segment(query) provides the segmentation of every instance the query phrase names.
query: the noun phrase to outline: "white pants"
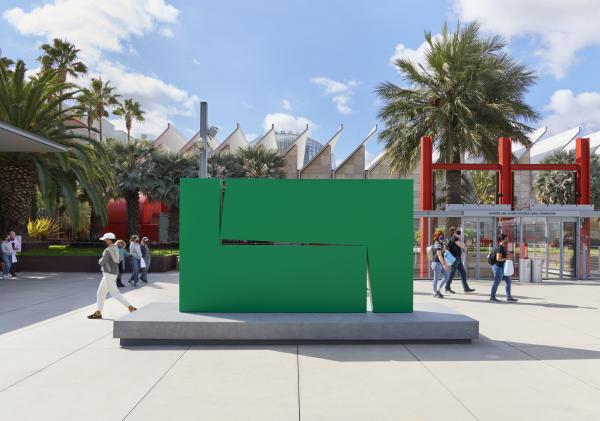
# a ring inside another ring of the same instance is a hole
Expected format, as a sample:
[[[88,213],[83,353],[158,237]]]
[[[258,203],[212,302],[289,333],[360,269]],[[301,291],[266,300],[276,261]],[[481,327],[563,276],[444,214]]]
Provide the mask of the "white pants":
[[[103,273],[103,276],[99,285],[97,292],[97,310],[101,312],[103,308],[107,293],[110,293],[110,295],[126,307],[130,307],[130,304],[126,298],[122,295],[116,285],[117,274]]]

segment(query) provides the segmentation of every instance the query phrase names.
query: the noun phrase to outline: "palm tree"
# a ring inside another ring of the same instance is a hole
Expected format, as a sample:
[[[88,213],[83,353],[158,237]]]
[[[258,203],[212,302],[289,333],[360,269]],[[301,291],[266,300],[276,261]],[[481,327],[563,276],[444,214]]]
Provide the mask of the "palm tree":
[[[285,164],[285,160],[278,152],[250,146],[238,150],[235,155],[241,167],[246,178],[284,178],[285,174],[283,168]]]
[[[533,129],[525,123],[533,122],[539,118],[538,113],[525,103],[524,96],[536,79],[535,74],[524,65],[517,62],[505,51],[506,42],[499,36],[482,38],[479,23],[470,23],[463,27],[459,23],[454,33],[450,32],[445,24],[439,37],[433,37],[430,32],[424,33],[428,48],[423,65],[401,58],[395,61],[396,68],[409,86],[403,87],[387,81],[379,85],[376,92],[384,103],[379,113],[386,126],[380,135],[393,168],[402,175],[411,174],[419,158],[419,140],[421,136],[428,135],[434,137],[434,146],[439,152],[439,163],[460,163],[463,155],[482,156],[485,160],[495,162],[497,158],[497,137],[509,136],[521,144],[530,145],[527,134]],[[461,203],[461,171],[446,171],[447,203]]]
[[[115,195],[124,199],[127,206],[128,236],[139,233],[140,226],[139,213],[139,202],[140,194],[150,195],[154,186],[154,172],[156,168],[156,156],[158,152],[156,148],[151,142],[143,141],[125,144],[115,141],[109,141],[108,145],[116,180],[115,187]]]
[[[228,153],[215,153],[207,159],[207,172],[209,177],[216,178],[244,178],[244,171],[235,155]]]
[[[540,202],[544,204],[558,204],[563,205],[576,203],[576,181],[575,176],[572,172],[566,171],[540,171],[536,179],[534,185],[534,190]],[[600,156],[591,153],[590,163],[591,195],[591,203],[598,207],[600,206]],[[566,151],[561,150],[553,153],[543,159],[541,163],[548,164],[562,164],[575,162],[575,150]]]
[[[99,131],[100,141],[103,141],[102,126],[102,118],[108,116],[107,109],[116,106],[120,103],[118,101],[119,95],[114,93],[115,88],[111,86],[109,81],[103,82],[101,78],[97,79],[92,77],[90,88],[86,88],[82,89],[82,95],[85,99],[94,108],[94,118],[98,119],[99,125]]]
[[[103,195],[110,183],[111,175],[103,149],[95,142],[80,142],[71,130],[79,127],[68,124],[72,119],[73,109],[60,109],[60,103],[74,99],[78,91],[75,85],[65,82],[59,72],[54,69],[41,70],[37,75],[31,78],[26,76],[25,62],[18,60],[12,71],[0,66],[0,120],[17,127],[39,135],[68,147],[68,152],[60,153],[0,153],[2,170],[0,174],[0,206],[5,225],[13,227],[23,232],[30,213],[33,197],[39,189],[46,208],[52,209],[59,200],[63,205],[67,214],[72,217],[75,226],[81,203],[77,197],[82,190],[106,221],[106,201]]]
[[[45,43],[40,47],[44,53],[38,57],[38,61],[42,64],[42,69],[53,69],[57,70],[63,82],[66,82],[68,76],[75,78],[87,73],[87,67],[83,62],[78,59],[78,53],[81,51],[68,41],[55,38],[51,44]],[[62,109],[62,102],[58,107]]]
[[[180,154],[168,152],[163,152],[156,155],[157,166],[154,175],[154,181],[151,196],[168,206],[169,217],[168,234],[169,241],[179,241],[179,210],[180,178],[192,178],[197,176],[198,170],[198,160],[194,155],[188,154]]]
[[[88,134],[88,138],[91,139],[91,133],[93,129],[93,123],[96,118],[96,110],[95,105],[91,96],[90,97],[91,91],[85,91],[77,97],[78,105],[78,110],[77,117],[81,118],[85,117]]]
[[[140,122],[144,121],[144,112],[141,108],[141,104],[138,102],[130,98],[126,98],[124,103],[118,105],[113,113],[124,118],[127,131],[127,142],[130,143],[130,136],[132,125],[133,120]]]

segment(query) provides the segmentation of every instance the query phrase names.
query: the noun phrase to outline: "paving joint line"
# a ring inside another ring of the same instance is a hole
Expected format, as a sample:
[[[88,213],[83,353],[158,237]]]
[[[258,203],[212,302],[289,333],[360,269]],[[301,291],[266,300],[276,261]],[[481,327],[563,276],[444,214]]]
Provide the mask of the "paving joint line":
[[[475,420],[480,421],[480,420],[466,405],[444,382],[442,382],[440,378],[434,374],[432,370],[405,344],[402,344],[405,348],[421,366],[425,368],[425,370],[429,372],[436,381],[460,404]]]
[[[135,410],[139,405],[151,392],[173,368],[188,351],[192,347],[188,346],[175,360],[167,369],[135,404],[125,416],[122,421],[126,420]]]
[[[111,334],[113,332],[109,332],[97,338],[83,346],[78,348],[41,368],[21,379],[11,384],[0,390],[0,394],[1,393],[21,383],[35,375],[58,363],[67,358],[82,350],[87,347],[99,341],[105,337]]]
[[[295,346],[297,347],[296,352],[297,377],[297,392],[298,412],[298,420],[300,421],[301,419],[301,408],[300,387],[300,377],[299,356],[299,343]]]

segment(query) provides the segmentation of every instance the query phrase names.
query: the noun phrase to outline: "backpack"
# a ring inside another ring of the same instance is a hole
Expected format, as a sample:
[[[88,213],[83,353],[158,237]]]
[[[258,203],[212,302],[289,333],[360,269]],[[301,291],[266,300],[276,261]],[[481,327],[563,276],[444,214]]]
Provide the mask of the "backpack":
[[[495,249],[490,253],[488,254],[487,258],[488,264],[492,266],[496,264],[497,263],[496,258],[496,251]]]
[[[428,261],[432,261],[433,260],[435,255],[434,246],[432,245],[427,247],[427,255]]]

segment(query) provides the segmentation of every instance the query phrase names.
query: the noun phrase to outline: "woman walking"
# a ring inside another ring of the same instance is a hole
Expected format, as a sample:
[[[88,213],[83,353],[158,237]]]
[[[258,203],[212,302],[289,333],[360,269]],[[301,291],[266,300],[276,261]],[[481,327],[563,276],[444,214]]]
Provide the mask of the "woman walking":
[[[133,235],[130,240],[129,251],[130,256],[131,256],[132,276],[129,283],[136,287],[139,281],[140,264],[142,257],[141,249],[139,242],[139,238],[137,235]]]
[[[13,251],[12,244],[10,240],[10,235],[5,235],[2,240],[1,246],[1,250],[3,266],[2,279],[7,279],[11,269]]]
[[[123,295],[119,291],[116,285],[116,281],[118,274],[118,265],[120,261],[118,248],[114,243],[117,237],[112,233],[106,233],[99,239],[104,241],[107,246],[98,262],[101,268],[103,275],[97,291],[97,310],[92,314],[86,317],[90,319],[102,319],[102,312],[107,293],[110,293],[110,295],[122,304],[127,307],[130,312],[136,311],[138,308],[133,307]]]
[[[120,239],[115,242],[118,248],[120,261],[118,266],[119,272],[117,278],[117,287],[121,288],[126,286],[122,282],[122,275],[125,271],[125,265],[126,259],[129,255],[126,249],[126,245],[124,240]]]
[[[444,257],[444,234],[443,230],[439,229],[434,232],[433,239],[434,242],[432,246],[433,250],[433,258],[431,263],[431,267],[433,272],[433,296],[436,298],[444,298],[440,291],[448,279],[448,265]],[[443,279],[441,283],[440,281],[443,275]]]
[[[506,234],[500,234],[498,237],[498,244],[494,251],[495,253],[495,262],[492,266],[493,278],[494,279],[491,291],[490,301],[497,302],[501,302],[496,297],[496,293],[500,283],[504,279],[506,286],[506,294],[508,302],[514,302],[519,301],[511,296],[511,276],[504,276],[504,266],[506,261],[509,260],[509,254],[507,250],[508,238]]]

